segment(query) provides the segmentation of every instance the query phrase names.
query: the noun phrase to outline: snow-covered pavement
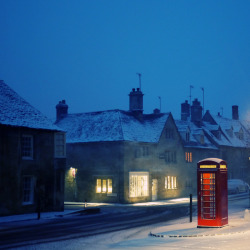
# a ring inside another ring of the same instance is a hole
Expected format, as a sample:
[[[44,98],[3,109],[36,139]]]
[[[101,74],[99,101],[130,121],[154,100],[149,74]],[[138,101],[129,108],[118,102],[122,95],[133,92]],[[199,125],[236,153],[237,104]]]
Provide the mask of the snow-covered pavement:
[[[229,201],[229,225],[222,228],[197,228],[197,216],[193,215],[193,221],[191,224],[188,217],[158,224],[146,227],[135,228],[127,230],[94,236],[92,237],[72,239],[24,247],[20,249],[72,249],[89,249],[93,250],[98,249],[141,249],[145,250],[154,249],[235,249],[250,249],[250,216],[248,212],[249,203],[249,199],[248,198],[238,201]]]

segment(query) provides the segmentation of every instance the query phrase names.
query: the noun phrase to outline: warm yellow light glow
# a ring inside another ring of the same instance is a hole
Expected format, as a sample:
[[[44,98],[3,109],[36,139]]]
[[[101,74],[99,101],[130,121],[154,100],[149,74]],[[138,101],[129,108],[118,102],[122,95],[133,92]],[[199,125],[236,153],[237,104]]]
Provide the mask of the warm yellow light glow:
[[[177,189],[177,180],[176,176],[169,176],[165,177],[165,189]]]
[[[112,193],[113,189],[112,191],[112,179],[97,179],[96,186],[96,193]]]
[[[173,189],[176,189],[177,185],[176,187],[176,177],[172,176],[171,179],[171,181]]]
[[[225,169],[228,167],[225,165],[220,165],[220,168]]]
[[[186,152],[185,155],[186,162],[192,162],[192,152]]]
[[[108,192],[107,191],[107,181],[105,180],[103,180],[102,191],[104,193]]]
[[[76,168],[70,167],[70,172],[72,177],[75,178],[76,178],[77,169]]]
[[[137,197],[148,196],[148,173],[144,173],[140,172],[141,173],[130,173],[129,186],[130,197]]]
[[[108,179],[108,193],[112,193],[112,179]]]
[[[217,166],[215,165],[200,165],[200,168],[217,168]]]
[[[97,179],[97,181],[96,185],[97,183],[96,188],[96,193],[101,193],[101,179]]]

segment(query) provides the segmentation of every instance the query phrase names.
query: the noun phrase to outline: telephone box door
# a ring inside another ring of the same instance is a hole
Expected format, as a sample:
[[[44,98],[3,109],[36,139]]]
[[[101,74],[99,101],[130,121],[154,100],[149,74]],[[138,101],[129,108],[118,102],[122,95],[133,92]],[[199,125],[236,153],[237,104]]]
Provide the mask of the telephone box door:
[[[216,206],[215,187],[215,173],[201,173],[200,177],[201,183],[201,193],[200,191],[201,199],[201,218],[207,220],[214,220],[216,217]]]
[[[208,158],[198,162],[197,167],[197,186],[198,208],[198,227],[221,227],[228,224],[228,208],[227,185],[227,167],[226,162],[220,159],[214,158]]]

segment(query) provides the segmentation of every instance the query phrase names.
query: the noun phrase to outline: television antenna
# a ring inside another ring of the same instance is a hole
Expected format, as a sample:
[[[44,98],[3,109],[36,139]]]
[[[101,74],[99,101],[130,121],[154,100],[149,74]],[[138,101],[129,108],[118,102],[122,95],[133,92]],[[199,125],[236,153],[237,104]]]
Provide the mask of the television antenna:
[[[141,92],[141,75],[143,74],[139,73],[135,73],[138,75],[139,79],[139,88]]]

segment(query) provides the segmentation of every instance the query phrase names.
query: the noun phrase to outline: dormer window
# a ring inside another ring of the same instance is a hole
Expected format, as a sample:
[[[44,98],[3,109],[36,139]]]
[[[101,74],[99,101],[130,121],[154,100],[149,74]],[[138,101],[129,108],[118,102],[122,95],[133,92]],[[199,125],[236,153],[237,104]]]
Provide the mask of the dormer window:
[[[216,138],[220,140],[221,138],[221,131],[219,130],[217,130],[212,133],[214,134]]]
[[[231,138],[233,135],[233,127],[231,125],[231,128],[227,130],[227,132]]]
[[[188,128],[186,131],[186,142],[189,142],[190,140],[190,130]]]
[[[217,138],[220,139],[221,139],[221,131],[219,129],[217,132]]]
[[[238,134],[239,139],[242,140],[244,139],[244,133],[242,128],[241,128]]]
[[[200,143],[203,144],[205,143],[205,138],[204,133],[205,132],[201,131],[200,136]]]

